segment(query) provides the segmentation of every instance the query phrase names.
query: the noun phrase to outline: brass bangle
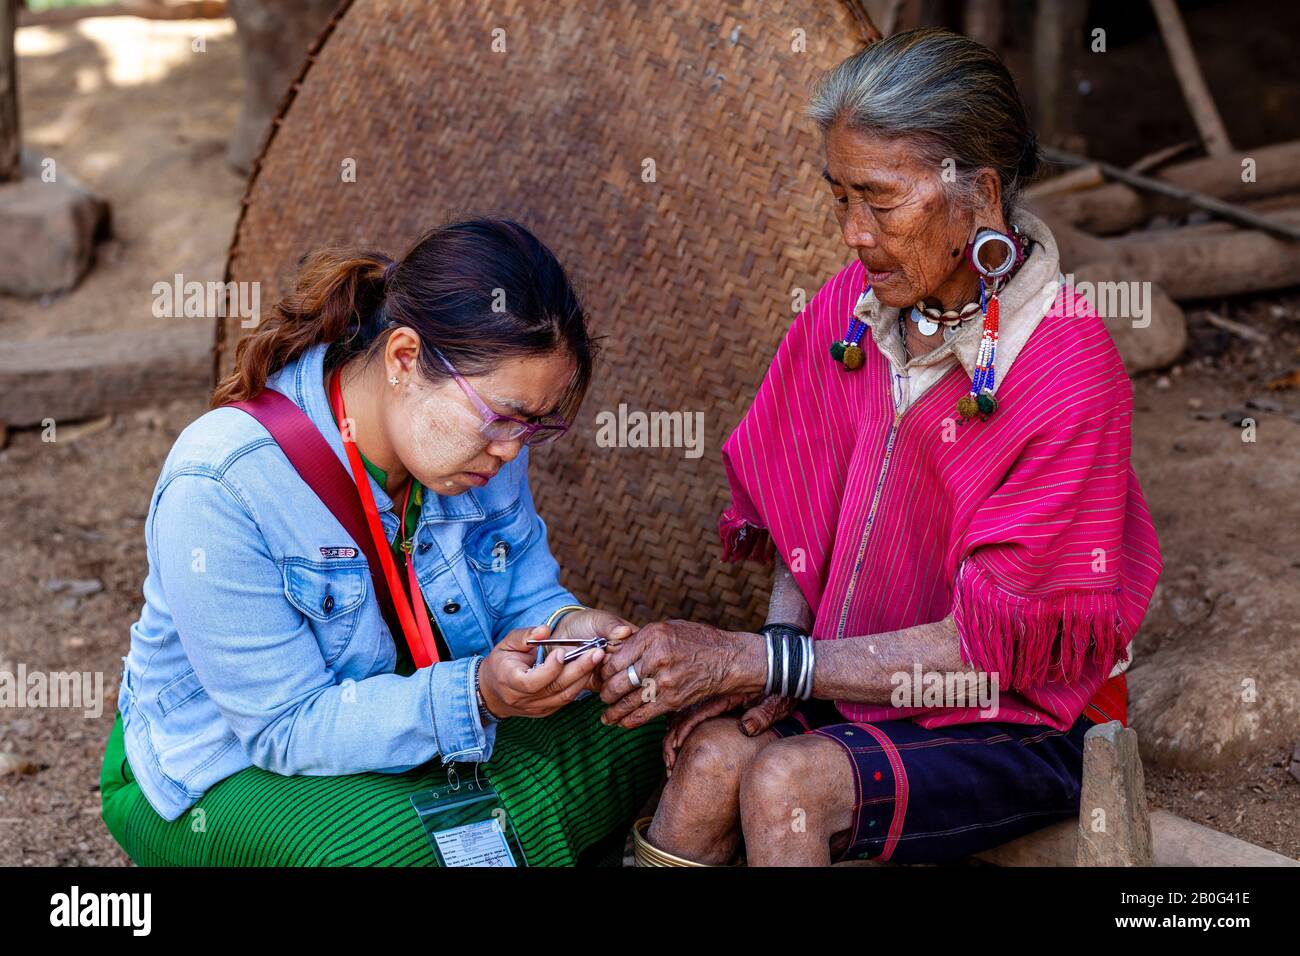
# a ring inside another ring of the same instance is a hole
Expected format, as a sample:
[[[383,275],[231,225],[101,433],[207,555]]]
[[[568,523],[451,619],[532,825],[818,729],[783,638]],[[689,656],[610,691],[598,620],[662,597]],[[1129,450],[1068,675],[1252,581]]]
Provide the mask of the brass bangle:
[[[644,817],[637,820],[633,827],[634,858],[637,867],[711,867],[714,865],[695,862],[667,852],[656,847],[647,840],[645,835],[653,817]],[[739,861],[725,866],[732,867],[741,865]]]
[[[563,615],[573,611],[587,610],[587,607],[580,605],[567,605],[559,608],[552,612],[546,621],[546,625],[554,634],[554,626]]]

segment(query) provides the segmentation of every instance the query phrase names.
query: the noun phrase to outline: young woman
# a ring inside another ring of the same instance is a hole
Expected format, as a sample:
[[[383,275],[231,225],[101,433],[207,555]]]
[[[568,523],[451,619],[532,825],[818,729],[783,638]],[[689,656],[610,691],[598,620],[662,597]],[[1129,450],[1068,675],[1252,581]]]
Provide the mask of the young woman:
[[[410,801],[411,793],[481,773],[498,791],[529,864],[569,864],[618,844],[658,776],[661,726],[632,732],[599,724],[599,649],[566,663],[561,653],[540,654],[527,638],[625,638],[636,628],[613,612],[585,608],[561,584],[527,481],[527,446],[563,436],[591,381],[594,349],[574,290],[550,250],[513,222],[477,219],[430,231],[398,262],[382,254],[318,252],[306,258],[294,292],[237,349],[235,371],[216,389],[211,409],[181,433],[162,467],[145,526],[149,567],[141,616],[133,626],[101,781],[104,821],[128,854],[140,865],[434,864],[435,856]],[[237,403],[254,399],[271,388],[300,408],[354,482],[385,570],[371,569],[360,545],[300,474],[266,426]],[[381,606],[380,580],[390,582],[391,603]]]

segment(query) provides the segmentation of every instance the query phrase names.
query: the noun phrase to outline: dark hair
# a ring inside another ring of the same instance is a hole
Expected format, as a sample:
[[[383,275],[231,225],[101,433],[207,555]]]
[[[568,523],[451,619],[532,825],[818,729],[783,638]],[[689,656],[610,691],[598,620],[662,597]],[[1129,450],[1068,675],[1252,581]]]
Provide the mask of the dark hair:
[[[572,422],[590,384],[597,345],[588,335],[584,312],[566,274],[551,251],[525,227],[508,219],[474,218],[451,223],[426,232],[399,261],[376,251],[319,250],[304,257],[294,290],[277,303],[267,321],[237,344],[234,371],[216,387],[211,407],[256,396],[264,388],[268,376],[313,345],[329,342],[325,366],[330,369],[360,354],[368,361],[382,352],[390,329],[398,324],[410,327],[420,338],[420,374],[435,383],[450,376],[433,351],[440,350],[462,375],[490,373],[508,358],[568,350],[578,366],[556,411]]]

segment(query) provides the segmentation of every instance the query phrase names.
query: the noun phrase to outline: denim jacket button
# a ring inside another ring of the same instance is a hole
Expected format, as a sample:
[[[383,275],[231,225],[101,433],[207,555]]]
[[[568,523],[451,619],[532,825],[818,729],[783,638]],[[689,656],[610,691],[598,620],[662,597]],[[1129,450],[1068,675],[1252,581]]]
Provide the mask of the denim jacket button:
[[[431,542],[426,541],[419,544],[417,548],[419,553],[424,553],[428,551],[431,546]]]
[[[460,606],[456,601],[448,600],[443,607],[443,611],[448,614],[455,614],[460,610]]]
[[[332,595],[326,595],[322,603],[323,610],[327,615],[333,610],[335,602]]]
[[[491,553],[494,558],[503,558],[508,556],[510,551],[510,546],[508,542],[499,539],[495,544]]]

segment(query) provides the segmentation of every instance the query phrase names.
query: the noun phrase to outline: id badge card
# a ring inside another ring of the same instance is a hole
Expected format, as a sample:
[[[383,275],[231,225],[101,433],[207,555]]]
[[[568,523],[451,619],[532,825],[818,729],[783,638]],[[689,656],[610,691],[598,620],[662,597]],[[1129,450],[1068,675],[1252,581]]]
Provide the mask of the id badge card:
[[[523,867],[527,864],[515,830],[495,788],[476,777],[470,781],[462,781],[450,766],[448,785],[419,791],[411,795],[411,802],[420,820],[440,867]]]

